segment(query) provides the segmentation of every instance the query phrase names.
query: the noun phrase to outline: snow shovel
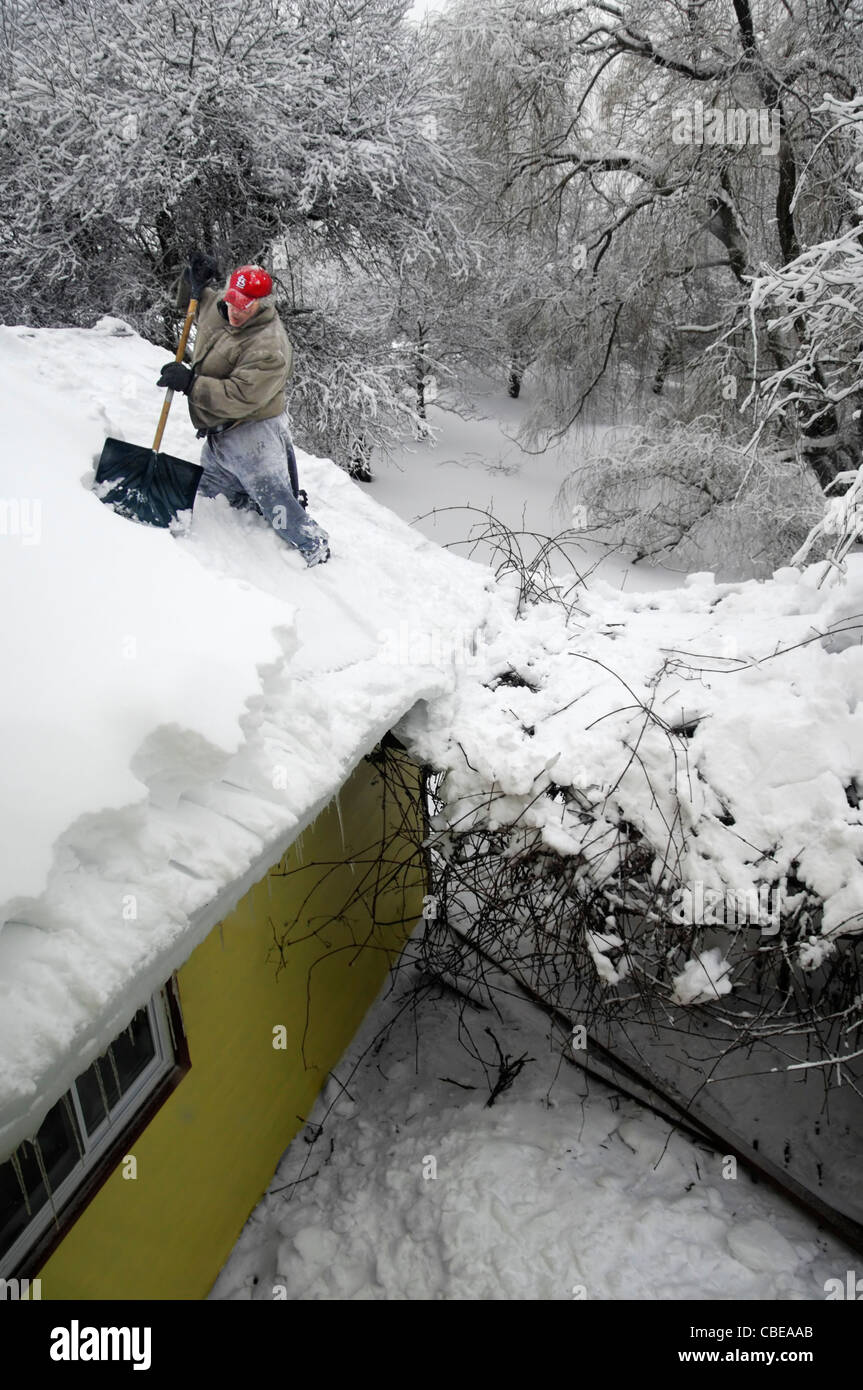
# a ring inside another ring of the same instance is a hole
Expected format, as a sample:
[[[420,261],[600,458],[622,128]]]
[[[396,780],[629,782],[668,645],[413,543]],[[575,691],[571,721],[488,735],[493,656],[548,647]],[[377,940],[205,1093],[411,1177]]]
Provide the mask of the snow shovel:
[[[164,401],[152,448],[138,446],[113,438],[106,439],[95,474],[94,487],[102,501],[114,508],[120,515],[143,524],[168,528],[179,512],[192,508],[203,467],[158,451],[160,446],[174,394],[169,388]],[[198,300],[191,298],[175,359],[179,363],[183,357]]]

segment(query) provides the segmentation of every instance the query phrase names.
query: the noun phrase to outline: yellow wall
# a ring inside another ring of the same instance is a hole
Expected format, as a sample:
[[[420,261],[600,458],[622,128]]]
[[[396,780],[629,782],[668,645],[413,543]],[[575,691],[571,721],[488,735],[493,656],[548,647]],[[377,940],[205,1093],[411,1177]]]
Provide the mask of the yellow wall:
[[[250,1212],[266,1188],[284,1150],[310,1113],[317,1093],[349,1043],[380,986],[406,931],[397,919],[419,917],[424,885],[415,864],[387,890],[380,881],[394,873],[389,863],[372,869],[385,818],[391,832],[406,812],[410,821],[418,814],[416,770],[404,764],[413,796],[382,807],[382,781],[373,766],[364,760],[339,795],[345,850],[337,807],[331,805],[269,876],[256,886],[196,950],[179,973],[180,996],[192,1067],[130,1150],[137,1158],[137,1179],[125,1181],[117,1168],[40,1271],[43,1298],[199,1299],[208,1292]],[[319,885],[292,934],[295,940],[277,977],[272,930],[293,919],[313,883]],[[338,911],[366,879],[366,907],[353,904],[347,920],[309,936],[325,917]],[[273,1048],[273,1029],[283,1023],[287,1029],[287,1051]],[[331,872],[310,862],[356,860]],[[311,1021],[302,1055],[308,1001]],[[301,872],[286,877],[284,870],[302,865]],[[401,843],[398,858],[410,852]]]

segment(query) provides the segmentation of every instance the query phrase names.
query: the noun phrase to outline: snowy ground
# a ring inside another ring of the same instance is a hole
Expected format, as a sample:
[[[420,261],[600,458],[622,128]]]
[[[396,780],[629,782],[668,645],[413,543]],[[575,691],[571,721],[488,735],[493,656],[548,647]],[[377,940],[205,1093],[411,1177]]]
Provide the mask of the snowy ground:
[[[368,487],[374,497],[439,544],[486,563],[489,557],[488,546],[469,543],[471,528],[484,526],[480,512],[489,511],[513,531],[555,536],[573,526],[573,510],[562,504],[559,496],[562,484],[587,452],[599,448],[604,432],[601,428],[586,427],[541,451],[528,450],[516,440],[520,424],[530,406],[529,377],[519,399],[511,399],[503,389],[477,380],[474,406],[457,412],[433,404],[427,409],[432,440],[407,444],[390,460],[373,462],[374,480]],[[568,546],[574,566],[628,592],[663,589],[681,584],[684,576],[651,564],[632,565],[625,556],[586,538]],[[532,556],[536,546],[528,533],[520,541],[526,555]]]
[[[462,1003],[433,985],[414,995],[424,978],[409,957],[379,1000],[282,1163],[210,1294],[213,1300],[377,1300],[823,1300],[825,1282],[854,1268],[855,1256],[777,1194],[738,1170],[735,1178],[723,1179],[723,1156],[672,1131],[671,1126],[562,1059],[543,1014],[514,996],[499,998],[500,1015]],[[528,1059],[510,1087],[488,1109],[486,1103],[499,1070],[489,1027],[510,1057]]]

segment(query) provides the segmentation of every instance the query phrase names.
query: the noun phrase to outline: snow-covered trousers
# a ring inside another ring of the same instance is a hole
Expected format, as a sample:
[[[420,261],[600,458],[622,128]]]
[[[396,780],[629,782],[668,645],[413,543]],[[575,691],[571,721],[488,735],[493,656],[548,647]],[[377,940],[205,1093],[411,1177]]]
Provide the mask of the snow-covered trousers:
[[[327,533],[306,513],[295,496],[294,487],[298,483],[287,414],[269,419],[241,423],[220,434],[209,436],[202,450],[201,460],[204,470],[198,489],[199,494],[208,497],[224,494],[235,507],[256,506],[283,539],[309,557],[328,539]]]

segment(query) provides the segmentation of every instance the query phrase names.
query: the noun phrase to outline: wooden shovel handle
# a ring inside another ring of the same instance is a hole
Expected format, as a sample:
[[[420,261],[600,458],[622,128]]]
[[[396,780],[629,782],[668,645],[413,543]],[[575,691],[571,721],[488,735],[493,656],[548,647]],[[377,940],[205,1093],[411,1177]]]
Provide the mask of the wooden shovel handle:
[[[181,336],[175,359],[178,363],[182,361],[185,351],[193,319],[197,309],[198,301],[192,297],[189,303]],[[153,444],[154,453],[159,450],[166,425],[174,394],[174,390],[168,389],[161,412]]]

